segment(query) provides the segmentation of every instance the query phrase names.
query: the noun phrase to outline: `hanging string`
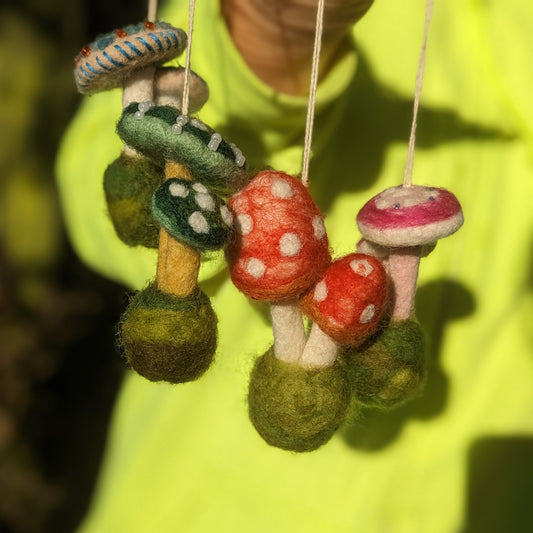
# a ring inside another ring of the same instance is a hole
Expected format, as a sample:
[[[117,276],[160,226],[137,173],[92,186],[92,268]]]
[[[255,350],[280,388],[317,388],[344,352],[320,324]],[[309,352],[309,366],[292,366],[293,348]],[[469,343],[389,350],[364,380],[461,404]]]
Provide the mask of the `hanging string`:
[[[149,0],[148,3],[148,10],[147,21],[151,22],[155,22],[156,21],[158,2],[157,0]]]
[[[403,185],[409,188],[412,184],[412,179],[414,160],[414,155],[416,131],[418,114],[419,103],[422,90],[426,55],[426,49],[430,23],[433,11],[434,0],[426,0],[426,7],[423,42],[420,54],[418,67],[415,87],[414,104],[413,117],[406,161],[403,179]]]
[[[188,116],[189,104],[190,80],[190,73],[191,69],[190,64],[192,44],[194,16],[196,0],[189,0],[189,9],[188,32],[188,43],[186,55],[185,74],[183,93],[181,114],[184,116]]]
[[[309,94],[306,123],[303,155],[302,164],[302,172],[301,181],[304,186],[308,188],[309,175],[309,165],[310,161],[313,127],[315,111],[316,94],[318,85],[318,77],[320,53],[322,41],[324,10],[325,0],[319,0],[317,10],[314,45],[312,61],[312,65]]]

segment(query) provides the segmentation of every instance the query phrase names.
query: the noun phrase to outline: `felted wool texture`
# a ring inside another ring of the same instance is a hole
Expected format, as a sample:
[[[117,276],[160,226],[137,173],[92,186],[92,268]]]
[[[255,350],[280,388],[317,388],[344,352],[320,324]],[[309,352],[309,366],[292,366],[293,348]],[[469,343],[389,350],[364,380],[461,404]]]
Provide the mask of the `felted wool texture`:
[[[251,374],[248,399],[250,419],[258,432],[268,444],[284,449],[300,452],[312,451],[326,443],[343,421],[346,415],[350,400],[350,389],[347,377],[343,369],[337,364],[327,368],[313,369],[305,369],[296,364],[281,361],[274,356],[273,351],[271,349],[257,360]]]
[[[151,210],[151,202],[153,193],[163,181],[163,173],[162,169],[143,156],[136,157],[123,154],[108,166],[104,174],[104,188],[109,214],[114,227],[117,234],[122,241],[131,246],[141,245],[154,248],[158,246],[159,225],[154,221]]]
[[[169,236],[165,229],[161,229],[159,240],[159,245],[156,280],[157,288],[163,292],[182,298],[188,296],[194,292],[197,287],[201,258],[199,251],[184,244]]]
[[[317,282],[301,299],[301,308],[327,335],[340,344],[360,345],[377,330],[387,302],[388,285],[386,272],[380,260],[370,255],[354,253],[334,261]]]
[[[227,255],[232,281],[239,290],[251,298],[276,301],[294,298],[310,287],[321,275],[331,262],[328,241],[322,216],[307,190],[299,180],[282,172],[264,171],[256,175],[247,186],[229,200],[228,204],[236,216],[235,227],[235,238],[228,246]]]
[[[185,67],[157,67],[154,79],[154,100],[157,105],[169,105],[181,109],[181,105],[185,79]],[[189,114],[197,113],[207,101],[209,97],[209,90],[206,82],[195,71],[190,70],[189,87]]]
[[[232,231],[233,216],[222,199],[215,194],[210,192],[202,183],[183,179],[173,178],[164,181],[153,195],[152,204],[152,211],[154,219],[173,237],[179,241],[201,251],[221,249],[229,239]]]
[[[198,289],[187,298],[178,298],[160,291],[152,284],[134,296],[122,318],[120,330],[120,341],[131,368],[150,381],[165,381],[173,383],[181,383],[197,379],[205,372],[212,362],[217,347],[217,318],[206,295]]]
[[[384,409],[390,409],[401,405],[419,394],[425,381],[426,373],[426,362],[424,334],[418,322],[412,319],[392,322],[370,342],[359,349],[349,348],[343,348],[342,355],[355,395],[361,403],[369,407]]]
[[[408,187],[400,185],[385,190],[368,201],[359,212],[357,216],[357,224],[363,237],[382,246],[397,247],[426,245],[435,243],[439,239],[450,235],[459,229],[463,222],[463,215],[460,203],[453,194],[445,189],[415,185]]]
[[[202,182],[215,192],[223,196],[228,196],[243,186],[247,179],[245,168],[237,166],[235,153],[229,144],[222,140],[216,152],[208,148],[211,137],[215,132],[207,126],[197,127],[190,121],[182,127],[182,133],[176,134],[171,130],[181,112],[172,106],[154,106],[145,113],[142,119],[135,118],[135,114],[138,110],[138,103],[132,103],[124,109],[117,126],[117,133],[126,144],[152,159],[156,163],[163,166],[166,161],[175,161],[187,167],[194,179]]]
[[[75,58],[74,78],[79,92],[87,95],[118,87],[135,71],[151,65],[162,64],[178,56],[185,49],[187,42],[187,36],[184,31],[164,22],[132,24],[98,37],[95,41],[82,48],[80,52]]]

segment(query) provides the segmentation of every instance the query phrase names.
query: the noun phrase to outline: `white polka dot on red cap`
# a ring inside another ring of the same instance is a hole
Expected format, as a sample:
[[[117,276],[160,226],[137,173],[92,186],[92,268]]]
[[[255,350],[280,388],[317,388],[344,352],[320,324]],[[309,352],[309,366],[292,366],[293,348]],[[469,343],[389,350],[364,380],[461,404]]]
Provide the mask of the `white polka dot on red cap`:
[[[314,231],[315,238],[318,240],[322,239],[326,234],[324,223],[322,219],[319,215],[316,215],[313,219],[312,223]]]
[[[298,236],[294,233],[286,233],[282,235],[279,241],[279,247],[281,255],[285,257],[292,257],[298,255],[302,248],[302,244]]]
[[[327,297],[328,295],[327,286],[325,282],[326,281],[320,281],[315,287],[314,294],[313,296],[315,301],[319,303],[324,301]]]
[[[253,220],[251,216],[247,214],[239,214],[237,217],[237,226],[238,232],[242,235],[248,235],[252,231],[254,226],[253,224]]]
[[[371,321],[374,317],[376,313],[376,309],[375,305],[371,304],[370,303],[363,311],[360,316],[360,322],[361,324],[365,324]]]
[[[368,276],[373,272],[374,268],[366,259],[361,260],[354,260],[350,262],[350,267],[354,273],[364,277]]]
[[[246,271],[253,277],[257,279],[262,278],[266,271],[266,266],[263,262],[256,258],[250,258],[246,264]]]
[[[290,184],[286,181],[279,179],[273,181],[271,187],[271,191],[274,196],[281,199],[288,199],[293,196],[294,192]]]

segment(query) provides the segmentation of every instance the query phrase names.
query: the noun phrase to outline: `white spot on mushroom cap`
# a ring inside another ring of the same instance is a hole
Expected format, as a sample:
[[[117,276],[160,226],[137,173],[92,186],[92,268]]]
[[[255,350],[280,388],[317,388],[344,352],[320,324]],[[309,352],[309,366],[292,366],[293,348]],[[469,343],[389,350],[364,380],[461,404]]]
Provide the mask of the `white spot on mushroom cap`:
[[[231,226],[233,225],[233,215],[232,213],[226,205],[221,205],[220,209],[220,213],[223,220],[226,224],[226,225]]]
[[[213,211],[215,208],[215,202],[213,198],[210,194],[206,193],[197,193],[195,197],[196,202],[200,208],[209,211]]]
[[[360,316],[360,322],[361,324],[365,324],[371,321],[374,317],[376,313],[376,309],[375,305],[371,304],[370,303],[363,311]]]
[[[322,219],[319,215],[316,215],[313,219],[312,223],[314,231],[315,238],[318,240],[322,239],[326,234],[324,223]]]
[[[177,197],[185,198],[189,195],[189,190],[183,183],[173,182],[169,185],[169,191],[171,195]]]
[[[324,280],[322,280],[315,286],[314,295],[314,300],[319,303],[323,301],[327,298],[328,295],[327,286]]]
[[[188,220],[189,224],[193,230],[197,233],[202,234],[208,234],[210,229],[207,221],[203,215],[200,212],[196,211],[189,216]]]
[[[298,236],[294,233],[286,233],[282,235],[279,241],[279,247],[281,255],[285,257],[292,257],[298,255],[298,254],[302,248],[302,244]]]
[[[293,189],[289,183],[281,179],[277,179],[272,182],[271,191],[274,196],[281,199],[287,199],[292,197],[294,193]]]
[[[350,267],[353,272],[363,277],[367,277],[373,272],[374,268],[369,262],[368,260],[364,259],[355,259],[350,262]]]
[[[197,182],[195,182],[192,186],[192,187],[195,191],[200,193],[204,193],[204,194],[209,192],[207,188],[201,183]]]
[[[253,224],[253,220],[251,216],[247,214],[239,214],[237,217],[237,228],[238,232],[242,235],[248,235],[252,231],[254,226]]]
[[[246,264],[246,271],[253,277],[257,279],[261,278],[264,274],[266,270],[266,266],[263,262],[256,258],[250,258]]]

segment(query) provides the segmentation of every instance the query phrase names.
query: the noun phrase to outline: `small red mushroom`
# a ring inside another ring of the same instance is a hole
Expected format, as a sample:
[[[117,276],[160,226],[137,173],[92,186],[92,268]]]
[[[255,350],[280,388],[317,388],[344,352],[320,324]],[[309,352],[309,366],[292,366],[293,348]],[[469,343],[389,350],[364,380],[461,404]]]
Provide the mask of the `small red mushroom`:
[[[314,322],[309,338],[301,359],[302,366],[313,367],[330,366],[335,360],[339,345],[359,345],[376,331],[382,317],[387,298],[387,279],[385,270],[381,262],[375,257],[359,253],[353,253],[333,262],[314,286],[301,300],[301,308]]]
[[[228,204],[235,214],[237,237],[228,247],[228,259],[232,280],[238,289],[251,298],[270,301],[274,334],[274,351],[278,358],[287,361],[298,361],[305,344],[305,337],[301,315],[296,299],[318,279],[331,262],[327,237],[322,216],[307,190],[298,179],[278,171],[263,171],[256,175],[244,189],[230,199]]]

